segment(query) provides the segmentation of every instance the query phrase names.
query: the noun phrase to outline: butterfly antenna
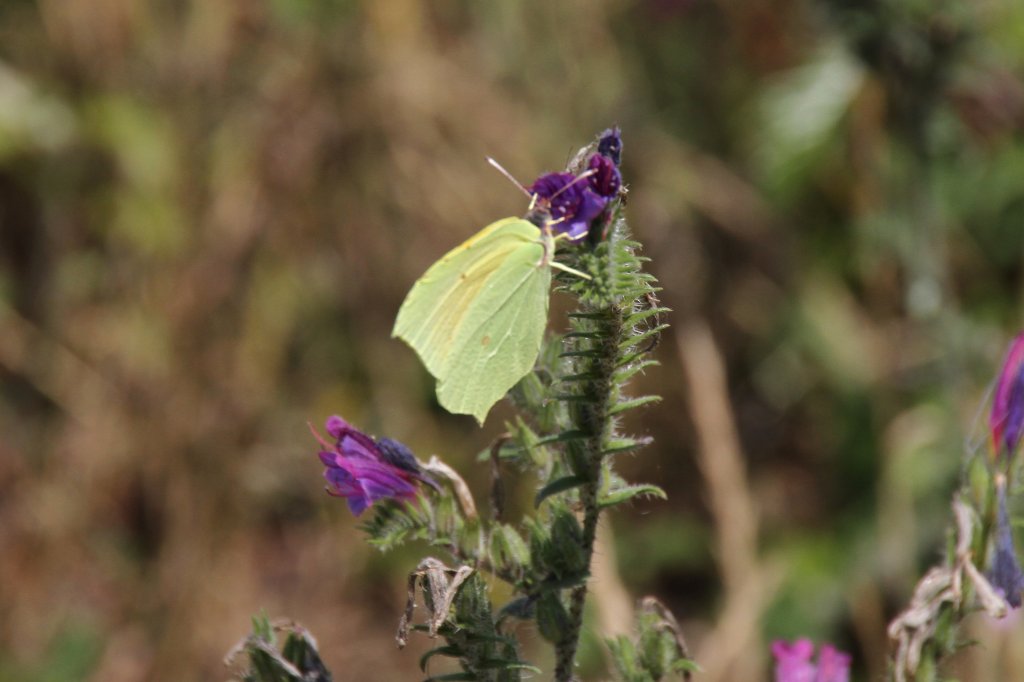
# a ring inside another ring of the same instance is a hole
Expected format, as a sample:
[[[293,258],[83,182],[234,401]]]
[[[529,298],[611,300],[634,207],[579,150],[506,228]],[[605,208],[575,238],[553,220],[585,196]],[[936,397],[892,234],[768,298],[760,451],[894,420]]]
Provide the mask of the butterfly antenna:
[[[529,190],[493,158],[488,156],[487,159],[488,163],[496,169],[505,177],[520,189],[525,194],[533,200],[534,197]]]

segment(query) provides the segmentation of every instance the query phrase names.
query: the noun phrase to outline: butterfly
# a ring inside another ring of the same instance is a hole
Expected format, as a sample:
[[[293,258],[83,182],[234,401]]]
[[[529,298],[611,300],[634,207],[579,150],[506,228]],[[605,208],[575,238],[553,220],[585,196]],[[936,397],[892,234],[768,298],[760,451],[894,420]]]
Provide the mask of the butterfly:
[[[452,413],[472,415],[481,425],[492,406],[535,366],[547,323],[551,271],[554,267],[588,279],[588,275],[554,260],[557,240],[575,238],[567,233],[554,234],[558,224],[565,221],[565,212],[558,218],[552,218],[551,205],[589,176],[585,173],[563,181],[561,187],[543,198],[520,185],[531,197],[531,219],[509,217],[490,224],[436,261],[415,283],[400,308],[392,334],[412,347],[437,381],[436,393],[440,404]],[[552,177],[569,174],[548,174]]]

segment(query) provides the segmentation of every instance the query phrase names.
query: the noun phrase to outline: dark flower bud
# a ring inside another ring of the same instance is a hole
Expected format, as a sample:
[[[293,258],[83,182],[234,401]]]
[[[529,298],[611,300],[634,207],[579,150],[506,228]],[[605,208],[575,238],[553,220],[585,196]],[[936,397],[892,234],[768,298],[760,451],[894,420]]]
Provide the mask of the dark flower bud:
[[[440,491],[440,486],[430,477],[424,471],[410,449],[402,443],[393,439],[384,437],[376,439],[376,442],[383,460],[389,464],[412,474],[419,480],[430,485]]]
[[[1005,478],[998,474],[996,484],[998,509],[995,548],[989,576],[990,581],[1012,607],[1019,608],[1022,603],[1021,593],[1024,588],[1024,576],[1017,558],[1007,507]]]
[[[621,165],[622,142],[620,129],[616,126],[606,130],[600,135],[598,145],[598,153],[603,156],[611,160],[615,166]]]

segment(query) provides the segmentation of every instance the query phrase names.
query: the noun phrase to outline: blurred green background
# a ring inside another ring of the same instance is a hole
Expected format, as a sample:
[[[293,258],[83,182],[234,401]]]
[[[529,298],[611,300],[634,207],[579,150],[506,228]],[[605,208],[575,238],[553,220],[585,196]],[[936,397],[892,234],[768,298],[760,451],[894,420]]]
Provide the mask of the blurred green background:
[[[670,502],[641,502],[614,517],[594,587],[600,613],[589,620],[581,668],[586,680],[604,675],[597,635],[625,624],[621,603],[652,592],[673,608],[710,680],[767,680],[771,638],[806,635],[854,653],[856,680],[879,679],[885,670],[886,623],[906,602],[919,572],[937,558],[963,453],[987,445],[977,416],[1008,340],[1020,324],[1024,247],[1024,4],[1010,0],[588,0],[485,3],[466,0],[1,0],[0,5],[0,681],[227,679],[222,659],[259,610],[296,619],[314,631],[338,680],[413,680],[424,640],[396,653],[392,637],[418,550],[380,555],[365,546],[345,505],[326,497],[307,424],[337,412],[366,430],[406,441],[423,459],[435,452],[462,470],[483,500],[489,472],[473,459],[500,432],[507,409],[496,410],[483,429],[436,406],[431,382],[411,350],[389,337],[394,314],[411,283],[442,253],[494,219],[525,212],[524,197],[483,162],[492,155],[523,181],[562,166],[570,154],[611,123],[623,129],[630,224],[652,259],[674,327],[656,351],[663,365],[641,381],[665,400],[633,417],[631,427],[656,443],[619,467],[627,477],[663,485]],[[986,642],[953,663],[961,680],[1024,680],[1020,627],[978,621],[970,633]],[[539,634],[523,627],[529,656],[546,661]]]

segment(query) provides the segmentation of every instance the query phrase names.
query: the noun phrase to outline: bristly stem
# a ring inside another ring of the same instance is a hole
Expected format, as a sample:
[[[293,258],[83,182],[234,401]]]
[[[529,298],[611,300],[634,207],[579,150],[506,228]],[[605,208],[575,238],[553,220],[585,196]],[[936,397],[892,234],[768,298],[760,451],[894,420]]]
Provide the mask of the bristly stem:
[[[589,567],[592,557],[600,512],[599,493],[602,488],[603,460],[615,430],[611,408],[619,402],[620,387],[614,376],[623,358],[623,342],[629,337],[631,328],[624,325],[628,305],[630,313],[634,305],[635,284],[624,291],[616,283],[623,274],[617,255],[625,247],[625,224],[620,218],[589,264],[594,279],[576,284],[575,290],[581,301],[580,308],[574,316],[574,332],[565,339],[568,377],[588,377],[583,382],[574,382],[573,396],[580,399],[569,403],[570,428],[587,435],[568,451],[569,464],[575,474],[586,481],[579,489],[579,500],[583,515],[581,547]],[[588,584],[584,581],[571,589],[568,606],[569,626],[556,646],[556,682],[571,682],[574,678],[574,663],[582,626]]]

